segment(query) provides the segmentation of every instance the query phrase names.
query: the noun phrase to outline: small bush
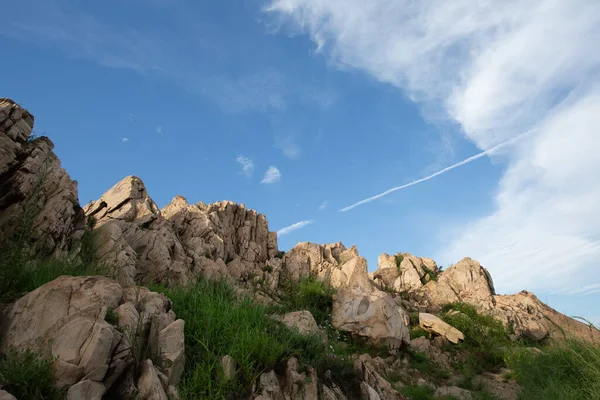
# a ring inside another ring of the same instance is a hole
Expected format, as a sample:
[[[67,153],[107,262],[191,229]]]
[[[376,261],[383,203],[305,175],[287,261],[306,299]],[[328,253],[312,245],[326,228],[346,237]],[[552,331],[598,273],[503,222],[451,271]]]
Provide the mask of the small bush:
[[[483,370],[494,369],[500,366],[504,365],[504,358],[507,350],[512,344],[508,336],[508,333],[500,321],[489,315],[480,315],[473,306],[465,303],[453,303],[444,306],[442,309],[443,313],[441,316],[443,320],[464,333],[465,337],[465,341],[454,347],[468,350],[471,354],[470,361],[474,363],[477,368]],[[451,315],[447,312],[452,309],[460,313]]]
[[[520,399],[534,400],[557,399],[582,400],[593,399],[600,399],[600,345],[570,340],[562,344],[545,347],[542,353],[537,354],[523,348],[514,350],[507,358],[507,362],[522,390]]]
[[[302,279],[297,283],[287,282],[283,285],[283,292],[281,297],[282,311],[288,312],[289,311],[306,310],[310,311],[318,324],[321,325],[330,321],[333,304],[333,296],[335,293],[335,289],[313,276]]]
[[[410,333],[410,338],[413,339],[421,337],[424,337],[429,338],[430,334],[422,328],[420,327],[411,326],[409,329]]]
[[[104,319],[106,322],[112,325],[117,325],[119,320],[119,315],[112,309],[108,309]]]
[[[401,254],[399,253],[394,256],[397,267],[400,268],[400,266],[404,258],[405,257]]]
[[[275,253],[275,258],[282,259],[284,257],[285,253],[284,251],[277,251],[276,255]]]
[[[20,400],[37,400],[41,399],[54,400],[62,399],[62,394],[54,385],[54,378],[52,370],[52,360],[43,359],[33,352],[28,350],[24,351],[18,351],[11,348],[0,360],[0,385],[3,389],[17,397]]]

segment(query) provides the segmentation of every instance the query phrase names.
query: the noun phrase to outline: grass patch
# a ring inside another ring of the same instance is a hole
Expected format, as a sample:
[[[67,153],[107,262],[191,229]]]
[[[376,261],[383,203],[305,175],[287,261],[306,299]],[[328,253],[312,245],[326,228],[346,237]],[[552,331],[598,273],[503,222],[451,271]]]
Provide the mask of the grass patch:
[[[12,349],[0,358],[0,386],[8,392],[16,396],[20,400],[37,400],[41,399],[52,400],[58,400],[63,398],[63,394],[54,385],[54,379],[52,369],[52,360],[43,359],[33,352],[28,350],[24,351],[19,351]]]
[[[521,399],[535,400],[556,399],[581,400],[594,399],[600,399],[600,345],[570,340],[558,345],[548,346],[543,349],[543,353],[537,354],[525,349],[516,349],[507,358],[508,365],[512,369],[515,378],[522,388]]]
[[[422,328],[417,326],[411,326],[409,329],[411,339],[415,339],[420,337],[424,337],[429,338],[430,334]]]
[[[246,298],[240,298],[225,282],[200,281],[193,286],[173,289],[153,288],[164,293],[172,300],[174,310],[178,317],[185,320],[186,365],[180,392],[184,399],[212,399],[241,398],[248,395],[257,377],[264,372],[282,367],[282,363],[291,357],[297,357],[303,366],[311,365],[322,375],[329,369],[340,386],[355,390],[356,384],[351,362],[341,357],[333,357],[331,349],[317,337],[303,336],[289,330],[280,323],[265,316],[271,312],[271,307],[259,305]],[[227,380],[222,376],[220,358],[224,355],[229,355],[237,361],[239,367],[235,378]],[[314,284],[305,286],[315,288]],[[303,299],[302,293],[298,296]]]
[[[504,361],[506,353],[513,344],[508,337],[508,333],[500,321],[491,316],[483,315],[479,314],[473,306],[463,303],[454,303],[443,306],[441,316],[443,320],[464,333],[465,337],[465,341],[457,345],[453,345],[451,349],[466,349],[470,354],[469,361],[470,367],[479,372],[485,370],[494,370],[506,363]],[[451,315],[450,310],[458,311],[458,313]]]
[[[310,311],[318,324],[322,325],[330,322],[333,305],[333,297],[336,289],[312,276],[300,280],[298,283],[288,281],[283,284],[280,299],[281,309],[276,311],[286,312],[302,310],[306,310]]]

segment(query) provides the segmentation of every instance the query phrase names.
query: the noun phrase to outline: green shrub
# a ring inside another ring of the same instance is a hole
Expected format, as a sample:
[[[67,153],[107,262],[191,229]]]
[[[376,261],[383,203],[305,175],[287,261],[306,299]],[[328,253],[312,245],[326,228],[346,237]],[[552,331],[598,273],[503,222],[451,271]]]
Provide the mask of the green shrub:
[[[410,334],[410,338],[413,339],[421,337],[424,337],[429,338],[430,334],[422,328],[417,326],[411,326],[409,329]]]
[[[108,309],[105,316],[104,320],[108,323],[112,325],[117,325],[119,320],[119,315],[112,309]]]
[[[401,254],[399,253],[394,256],[397,267],[400,268],[400,266],[404,258],[405,257]]]
[[[169,289],[152,288],[168,295],[172,301],[174,310],[178,317],[186,321],[185,328],[186,366],[180,390],[182,397],[188,399],[211,399],[240,398],[247,395],[256,379],[262,373],[276,368],[291,357],[297,357],[302,365],[313,365],[321,375],[329,368],[333,376],[343,385],[352,384],[352,364],[347,360],[331,357],[328,349],[319,337],[303,336],[289,330],[282,324],[265,316],[271,311],[268,307],[257,304],[246,298],[240,298],[225,282],[201,281],[189,287]],[[225,380],[221,373],[220,358],[224,355],[229,355],[237,361],[239,366],[236,378]],[[308,294],[313,290],[305,289]]]
[[[333,304],[333,297],[336,289],[312,276],[307,278],[302,279],[297,283],[287,281],[283,286],[280,302],[282,307],[281,311],[285,312],[301,310],[307,310],[311,312],[319,326],[330,321]]]
[[[475,368],[481,370],[494,369],[500,366],[504,365],[504,357],[509,347],[513,345],[508,336],[508,333],[500,321],[489,315],[480,315],[473,306],[465,303],[454,303],[443,306],[441,316],[443,320],[459,330],[465,335],[465,341],[454,347],[469,350],[471,356],[469,360]],[[447,312],[451,310],[459,311],[459,313],[451,315]]]
[[[20,400],[36,400],[45,399],[47,400],[62,399],[62,394],[54,385],[54,379],[52,369],[52,360],[43,359],[33,352],[28,350],[24,351],[18,351],[11,348],[0,360],[0,385],[3,389],[17,397]]]
[[[545,347],[542,353],[534,353],[528,349],[515,349],[507,358],[507,362],[522,390],[520,398],[530,400],[560,399],[577,400],[600,399],[600,345],[570,340],[562,344]]]

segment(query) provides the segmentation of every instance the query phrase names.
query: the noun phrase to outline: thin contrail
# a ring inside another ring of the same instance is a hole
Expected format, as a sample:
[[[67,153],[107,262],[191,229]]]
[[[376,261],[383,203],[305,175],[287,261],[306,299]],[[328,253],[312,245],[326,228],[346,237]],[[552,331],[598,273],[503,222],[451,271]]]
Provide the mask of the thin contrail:
[[[429,180],[437,176],[445,173],[456,168],[469,163],[495,151],[495,150],[513,143],[521,139],[525,136],[533,131],[533,130],[522,134],[514,138],[501,143],[489,149],[479,153],[455,164],[434,173],[428,176],[397,187],[392,188],[374,196],[362,200],[339,210],[341,212],[345,212],[359,206],[381,198],[399,190],[404,189]]]
[[[304,220],[306,221],[301,221],[288,226],[281,229],[277,231],[277,235],[280,236],[284,235],[288,233],[301,228],[307,225],[311,224],[315,222],[314,220]]]

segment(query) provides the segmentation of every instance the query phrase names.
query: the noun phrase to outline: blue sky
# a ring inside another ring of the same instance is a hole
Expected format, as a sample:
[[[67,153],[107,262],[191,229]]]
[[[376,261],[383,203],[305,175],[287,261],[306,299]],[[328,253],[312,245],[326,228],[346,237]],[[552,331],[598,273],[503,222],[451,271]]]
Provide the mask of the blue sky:
[[[0,27],[0,46],[3,55],[1,93],[28,108],[36,116],[36,133],[49,135],[65,168],[78,183],[81,203],[97,198],[125,175],[141,176],[154,200],[162,207],[178,194],[193,202],[232,199],[267,215],[271,229],[280,231],[279,246],[286,251],[299,241],[355,243],[374,271],[379,253],[403,251],[431,257],[444,266],[470,255],[491,270],[499,293],[530,290],[559,310],[600,322],[600,229],[600,132],[600,55],[595,48],[600,36],[600,4],[594,1],[487,2],[466,0],[417,2],[382,0],[286,0],[199,2],[180,0],[126,0],[115,4],[89,1],[27,0],[9,5],[11,19]],[[371,197],[409,184],[380,198]],[[429,180],[410,184],[443,171]]]

